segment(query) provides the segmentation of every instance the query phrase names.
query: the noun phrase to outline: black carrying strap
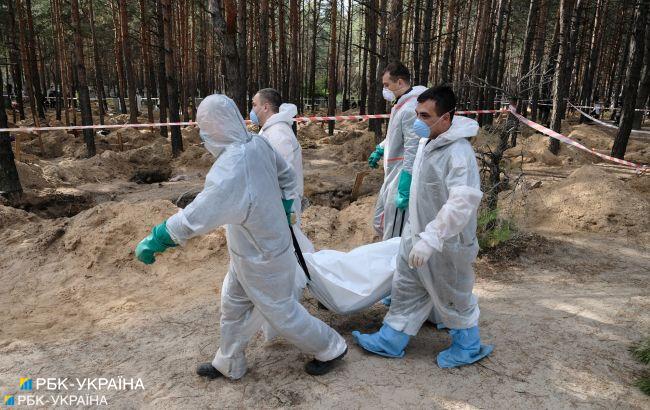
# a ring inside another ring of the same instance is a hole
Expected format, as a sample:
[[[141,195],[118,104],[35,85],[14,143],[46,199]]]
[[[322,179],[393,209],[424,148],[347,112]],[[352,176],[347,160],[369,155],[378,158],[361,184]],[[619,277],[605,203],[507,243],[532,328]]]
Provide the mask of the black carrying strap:
[[[290,224],[289,226],[293,243],[295,253],[299,263],[305,274],[309,281],[311,278],[303,255],[292,226]]]

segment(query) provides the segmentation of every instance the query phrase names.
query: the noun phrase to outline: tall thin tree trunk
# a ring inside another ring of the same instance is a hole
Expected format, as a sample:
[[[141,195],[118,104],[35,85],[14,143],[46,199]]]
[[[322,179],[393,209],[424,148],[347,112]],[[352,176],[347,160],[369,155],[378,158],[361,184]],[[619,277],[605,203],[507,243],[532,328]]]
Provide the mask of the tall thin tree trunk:
[[[534,71],[535,75],[533,79],[531,99],[531,117],[533,121],[536,121],[537,117],[539,94],[540,89],[539,84],[543,74],[543,57],[546,34],[546,27],[547,23],[546,19],[548,14],[548,0],[540,0],[540,14],[535,32],[534,57],[535,64],[536,66]]]
[[[269,87],[269,67],[270,69],[269,60],[269,0],[260,0],[260,9],[259,40],[260,38],[259,47],[260,84],[260,87]]]
[[[526,32],[522,54],[522,58],[518,76],[519,82],[519,86],[521,90],[520,96],[520,103],[518,109],[521,115],[528,116],[527,111],[528,103],[527,101],[530,94],[530,88],[534,83],[532,80],[534,77],[533,73],[529,72],[532,52],[536,29],[538,25],[539,11],[539,0],[530,0],[529,12],[528,15],[526,28]]]
[[[97,98],[99,119],[99,123],[103,125],[104,124],[105,108],[106,107],[105,102],[104,87],[102,69],[102,63],[101,61],[99,47],[96,36],[95,22],[93,0],[88,0],[90,25],[93,51],[93,58],[95,65],[95,83]],[[149,120],[153,123],[153,117]]]
[[[300,112],[302,103],[299,99],[299,91],[301,83],[298,55],[299,49],[299,32],[301,28],[300,26],[298,2],[297,0],[290,0],[290,11],[291,33],[291,43],[289,73],[289,96],[288,100],[292,102],[298,106]]]
[[[166,64],[165,63],[166,56],[165,47],[165,26],[162,0],[156,0],[157,34],[158,40],[157,44],[158,48],[158,66],[157,75],[158,79],[159,109],[159,121],[162,123],[167,122],[168,101]],[[165,139],[168,135],[168,129],[165,125],[160,128],[160,133]]]
[[[78,85],[79,103],[81,114],[82,125],[93,125],[92,112],[89,93],[86,76],[85,62],[83,48],[83,40],[81,34],[81,30],[78,0],[70,0],[71,10],[71,16],[75,49],[75,63]],[[84,129],[83,131],[88,157],[93,157],[96,153],[94,134],[93,129]]]
[[[623,86],[623,93],[624,97],[621,116],[619,124],[619,129],[615,138],[611,153],[612,156],[620,159],[624,158],[630,133],[632,128],[634,118],[638,88],[643,61],[645,48],[644,44],[645,40],[645,32],[647,25],[649,9],[649,2],[645,0],[637,0],[636,5],[634,32],[630,46],[630,55],[629,59],[630,63],[627,68],[625,79]]]
[[[636,104],[636,108],[644,109],[650,93],[650,20],[646,26],[645,38],[644,43],[645,48],[643,60],[643,66],[638,92]],[[645,114],[641,111],[635,111],[633,123],[633,129],[642,129],[642,120]]]
[[[400,61],[401,39],[403,15],[403,0],[390,0],[390,9],[388,17],[388,31],[387,47],[388,54],[387,56],[389,64],[391,62]]]
[[[141,30],[142,50],[144,66],[144,75],[146,91],[148,121],[153,124],[154,120],[152,95],[154,86],[151,68],[152,63],[151,56],[150,31],[150,16],[147,9],[148,9],[146,4],[147,0],[139,0],[141,19]]]
[[[553,84],[553,110],[551,118],[551,128],[557,132],[561,132],[561,122],[566,105],[564,98],[566,94],[567,82],[567,72],[566,68],[569,50],[570,24],[572,15],[573,5],[572,0],[561,0],[559,12],[560,25],[559,30],[559,48]],[[558,155],[560,148],[560,141],[551,137],[550,142],[549,149],[553,154]]]
[[[238,3],[238,13],[237,17],[238,31],[238,42],[237,47],[239,51],[239,69],[240,73],[247,73],[249,63],[247,53],[249,48],[247,45],[247,0],[240,0]],[[246,81],[241,81],[240,85],[239,96],[240,100],[238,103],[243,113],[248,113],[248,104],[249,100],[248,95],[248,85]],[[261,66],[260,71],[268,71],[268,66]]]
[[[130,44],[129,40],[128,19],[126,5],[126,0],[118,0],[119,8],[120,25],[121,41],[124,65],[124,69],[127,82],[129,101],[129,105],[130,123],[138,123],[138,109],[136,95],[136,88],[135,77],[132,66],[132,61]]]
[[[10,134],[7,132],[0,132],[0,195],[10,198],[14,198],[22,193],[22,188],[16,166],[12,148]],[[8,120],[6,114],[6,109],[7,105],[4,98],[3,87],[4,82],[2,72],[0,69],[0,128],[8,128]],[[2,29],[0,26],[0,37],[2,37]]]
[[[23,66],[21,62],[19,41],[18,40],[18,26],[16,22],[16,16],[13,4],[14,0],[7,0],[8,8],[7,15],[8,25],[9,53],[12,66],[11,72],[12,76],[20,120],[24,120],[25,118],[24,102],[23,97],[23,81],[22,83]]]
[[[178,85],[174,69],[173,22],[171,0],[162,0],[164,28],[165,67],[166,75],[167,92],[169,101],[169,121],[174,123],[180,121],[179,111],[178,90]],[[183,150],[183,146],[180,126],[171,126],[171,138],[172,156],[177,157]]]
[[[369,36],[369,69],[368,76],[369,80],[368,89],[368,112],[374,114],[378,112],[377,95],[377,66],[378,62],[377,53],[377,39],[378,17],[378,0],[370,0],[368,4],[367,11],[369,15],[368,29],[366,35]],[[377,135],[381,133],[381,120],[371,119],[369,122],[369,129],[375,132],[376,138],[377,140]]]
[[[426,0],[426,5],[423,18],[423,29],[422,27],[423,34],[421,51],[422,55],[421,60],[420,79],[420,83],[429,84],[429,78],[431,59],[431,55],[429,51],[431,47],[431,34],[433,15],[433,0]]]
[[[452,43],[452,39],[454,27],[456,4],[457,0],[450,0],[449,2],[447,19],[446,24],[446,30],[441,68],[441,82],[446,83],[451,82],[453,78],[453,74],[451,64]]]
[[[337,82],[337,20],[337,5],[336,0],[331,0],[330,15],[331,24],[330,35],[329,57],[328,72],[328,116],[333,116],[336,112]],[[333,135],[334,127],[334,121],[328,121],[328,132],[331,137]]]
[[[34,96],[39,118],[45,119],[44,101],[42,88],[40,81],[40,76],[38,68],[38,61],[36,55],[36,51],[37,47],[35,41],[31,2],[31,0],[23,0],[25,3],[25,11],[27,24],[26,26],[27,30],[25,34],[27,43],[27,54],[29,66],[30,76],[32,80],[32,84],[34,91]]]

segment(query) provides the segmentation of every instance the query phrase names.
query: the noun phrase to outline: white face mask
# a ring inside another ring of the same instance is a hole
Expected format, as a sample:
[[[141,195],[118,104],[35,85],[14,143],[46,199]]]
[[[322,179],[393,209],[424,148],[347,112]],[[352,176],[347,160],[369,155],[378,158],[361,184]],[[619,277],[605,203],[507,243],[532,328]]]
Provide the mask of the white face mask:
[[[395,99],[395,95],[394,92],[385,87],[384,87],[382,91],[382,94],[383,98],[389,102],[391,102]]]

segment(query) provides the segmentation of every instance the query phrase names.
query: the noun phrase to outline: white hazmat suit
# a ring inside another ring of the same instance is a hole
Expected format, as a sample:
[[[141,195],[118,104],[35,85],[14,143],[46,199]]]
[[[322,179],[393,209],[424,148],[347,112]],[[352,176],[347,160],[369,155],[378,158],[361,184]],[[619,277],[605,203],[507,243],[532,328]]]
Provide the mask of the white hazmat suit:
[[[346,349],[346,342],[336,331],[312,316],[292,296],[292,287],[297,264],[281,199],[296,199],[297,183],[293,170],[272,148],[265,139],[247,132],[244,121],[233,101],[224,95],[212,95],[203,100],[197,109],[197,119],[206,148],[218,158],[207,175],[204,188],[189,205],[167,220],[166,225],[170,236],[176,244],[184,245],[189,238],[209,232],[225,224],[230,260],[229,269],[222,288],[221,299],[220,346],[211,364],[222,374],[233,379],[241,378],[246,372],[245,349],[250,339],[265,319],[286,339],[305,353],[314,355],[317,360],[328,361],[340,356]]]
[[[408,220],[408,209],[398,210],[395,203],[397,193],[399,177],[402,170],[411,173],[418,147],[419,137],[414,133],[412,128],[416,117],[415,108],[417,104],[417,98],[422,92],[426,91],[426,87],[420,86],[415,86],[407,93],[401,96],[391,110],[391,116],[388,124],[386,138],[380,144],[384,149],[383,163],[384,171],[384,181],[376,202],[373,225],[377,233],[385,240],[395,237],[400,236],[406,221]]]
[[[482,197],[478,167],[473,150],[468,138],[476,135],[479,128],[477,121],[461,116],[454,116],[451,128],[433,140],[421,139],[419,145],[414,167],[409,206],[410,216],[401,242],[392,289],[392,303],[384,322],[394,329],[412,336],[416,334],[433,309],[436,315],[436,321],[451,329],[465,329],[478,325],[479,310],[476,296],[472,292],[474,281],[473,262],[477,255],[479,248],[476,235],[478,206]],[[421,239],[434,249],[433,254],[424,265],[416,269],[409,267],[408,260],[413,246]]]

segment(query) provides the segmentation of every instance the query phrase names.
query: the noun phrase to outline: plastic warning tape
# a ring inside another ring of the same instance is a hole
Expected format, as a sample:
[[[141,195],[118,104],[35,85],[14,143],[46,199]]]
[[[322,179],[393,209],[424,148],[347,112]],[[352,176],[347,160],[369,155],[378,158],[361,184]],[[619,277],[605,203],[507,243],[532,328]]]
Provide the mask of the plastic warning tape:
[[[29,127],[7,128],[0,128],[0,132],[14,132],[31,133],[39,131],[72,130],[97,129],[141,128],[145,128],[169,126],[196,126],[196,122],[190,121],[188,122],[148,123],[99,125],[64,126],[44,127]],[[296,117],[292,119],[296,122],[313,122],[336,121],[362,120],[377,119],[386,119],[390,118],[390,114],[371,114],[367,115],[329,116]],[[462,111],[457,111],[456,114],[466,115],[469,114],[484,114],[506,112],[508,111],[504,109],[500,110],[484,110]],[[245,120],[246,124],[252,124],[251,120]]]
[[[614,129],[619,130],[619,127],[616,126],[599,120],[591,116],[578,108],[579,107],[574,105],[570,102],[568,102],[569,106],[573,107],[575,109],[583,115],[592,121],[600,125],[605,127]],[[636,130],[631,130],[632,133],[650,135],[650,131]]]
[[[545,127],[524,117],[517,112],[514,106],[510,105],[510,111],[519,121],[536,130],[546,135],[556,139],[566,144],[587,152],[591,154],[612,162],[629,167],[635,168],[638,173],[644,173],[650,171],[647,165],[642,165],[613,157],[600,153],[581,144],[576,141],[553,130]]]

